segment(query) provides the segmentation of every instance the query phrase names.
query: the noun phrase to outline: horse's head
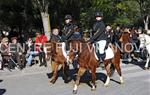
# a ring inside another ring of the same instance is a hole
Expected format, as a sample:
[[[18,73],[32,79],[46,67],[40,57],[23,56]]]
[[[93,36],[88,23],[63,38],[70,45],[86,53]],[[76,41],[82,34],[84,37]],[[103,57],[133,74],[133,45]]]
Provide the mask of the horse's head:
[[[67,62],[69,63],[73,63],[74,59],[75,61],[76,55],[77,55],[79,54],[75,53],[75,51],[73,49],[69,51],[68,58]]]
[[[68,56],[69,58],[68,59],[69,63],[72,63],[75,59],[76,57],[77,59],[78,55],[82,50],[83,45],[83,41],[81,40],[71,40],[68,42],[70,46],[69,45],[70,48]]]

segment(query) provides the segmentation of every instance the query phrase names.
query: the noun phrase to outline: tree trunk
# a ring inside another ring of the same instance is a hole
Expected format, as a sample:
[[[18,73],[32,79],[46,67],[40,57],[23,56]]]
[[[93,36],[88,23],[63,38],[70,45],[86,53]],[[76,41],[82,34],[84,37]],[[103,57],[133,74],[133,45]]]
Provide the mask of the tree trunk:
[[[50,23],[49,14],[45,12],[41,12],[42,22],[43,22],[44,32],[46,36],[48,39],[49,41],[50,39],[50,31],[51,33]]]
[[[146,19],[144,19],[144,26],[145,30],[148,30],[149,18],[149,14],[148,16],[147,14]]]

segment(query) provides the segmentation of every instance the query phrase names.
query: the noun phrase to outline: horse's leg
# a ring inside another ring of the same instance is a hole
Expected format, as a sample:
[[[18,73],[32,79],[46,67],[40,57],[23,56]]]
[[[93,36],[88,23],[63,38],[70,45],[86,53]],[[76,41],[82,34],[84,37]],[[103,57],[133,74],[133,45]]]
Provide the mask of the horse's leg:
[[[54,68],[56,64],[54,61],[51,61],[51,67],[52,71],[51,69],[52,73],[54,72]]]
[[[92,74],[92,89],[90,90],[94,91],[96,88],[96,83],[95,85],[96,77],[96,67],[95,67],[91,70]]]
[[[112,62],[118,73],[120,77],[120,83],[123,84],[124,83],[121,70],[120,65],[120,61],[116,61]],[[119,58],[118,60],[120,60]]]
[[[57,73],[59,64],[57,63],[55,63],[54,68],[53,76],[52,77],[52,81],[51,79],[50,83],[54,84],[57,79]]]
[[[65,81],[65,71],[64,73],[65,69],[65,64],[63,62],[62,67],[62,77]]]
[[[107,77],[105,82],[104,85],[105,86],[107,87],[109,85],[110,81],[111,72],[108,64],[109,64],[109,60],[105,61],[104,60],[105,69],[107,73]]]
[[[146,63],[144,67],[145,70],[148,69],[149,66],[150,56],[148,56]]]
[[[86,69],[85,68],[81,68],[81,66],[78,71],[77,78],[75,82],[75,84],[73,90],[73,94],[77,94],[77,91],[80,80],[81,76],[85,73]]]

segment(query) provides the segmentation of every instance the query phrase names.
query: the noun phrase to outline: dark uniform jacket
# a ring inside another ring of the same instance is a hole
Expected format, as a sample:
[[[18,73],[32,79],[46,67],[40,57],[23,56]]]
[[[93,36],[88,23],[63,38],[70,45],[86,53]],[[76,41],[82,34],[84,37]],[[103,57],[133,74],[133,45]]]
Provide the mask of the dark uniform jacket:
[[[113,42],[113,43],[117,42],[118,43],[120,38],[122,34],[121,31],[117,30],[115,32],[114,30]]]
[[[114,33],[110,31],[106,31],[107,37],[107,41],[108,43],[112,43],[113,41],[113,37]]]
[[[80,35],[80,33],[77,33],[76,30],[78,28],[77,25],[76,25],[72,23],[65,25],[62,37],[63,40],[72,40],[78,38],[79,36],[75,36],[79,34]]]
[[[52,33],[51,40],[53,42],[61,42],[62,40],[60,36],[58,35],[53,35]]]
[[[102,40],[107,40],[107,34],[105,32],[105,23],[104,25],[103,21],[97,21],[93,26],[93,33],[92,31],[93,35],[93,37],[89,40],[92,42],[97,41],[95,42]]]

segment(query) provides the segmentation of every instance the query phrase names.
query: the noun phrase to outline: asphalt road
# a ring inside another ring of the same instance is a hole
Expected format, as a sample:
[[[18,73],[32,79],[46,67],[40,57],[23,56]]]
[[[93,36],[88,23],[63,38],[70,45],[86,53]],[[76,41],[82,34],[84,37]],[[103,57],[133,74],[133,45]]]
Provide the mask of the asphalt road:
[[[37,66],[33,66],[25,69],[21,71],[19,70],[14,70],[11,72],[7,71],[9,70],[0,71],[0,95],[73,95],[72,92],[74,82],[73,79],[70,83],[66,84],[63,81],[61,77],[60,76],[54,85],[50,84],[49,81],[50,79],[48,78],[47,73],[51,72],[49,68],[41,67]],[[96,91],[91,91],[91,88],[85,83],[81,83],[78,89],[78,91],[77,95],[150,95],[150,70],[144,70],[137,64],[132,64],[124,65],[126,64],[121,64],[122,71],[125,83],[121,85],[117,82],[119,82],[119,78],[117,72],[115,72],[114,76],[110,79],[112,79],[109,86],[107,87],[103,87],[104,83],[103,83],[105,71],[101,70],[101,68],[98,68],[97,70],[97,74],[99,79],[95,82],[97,82],[97,87]]]

